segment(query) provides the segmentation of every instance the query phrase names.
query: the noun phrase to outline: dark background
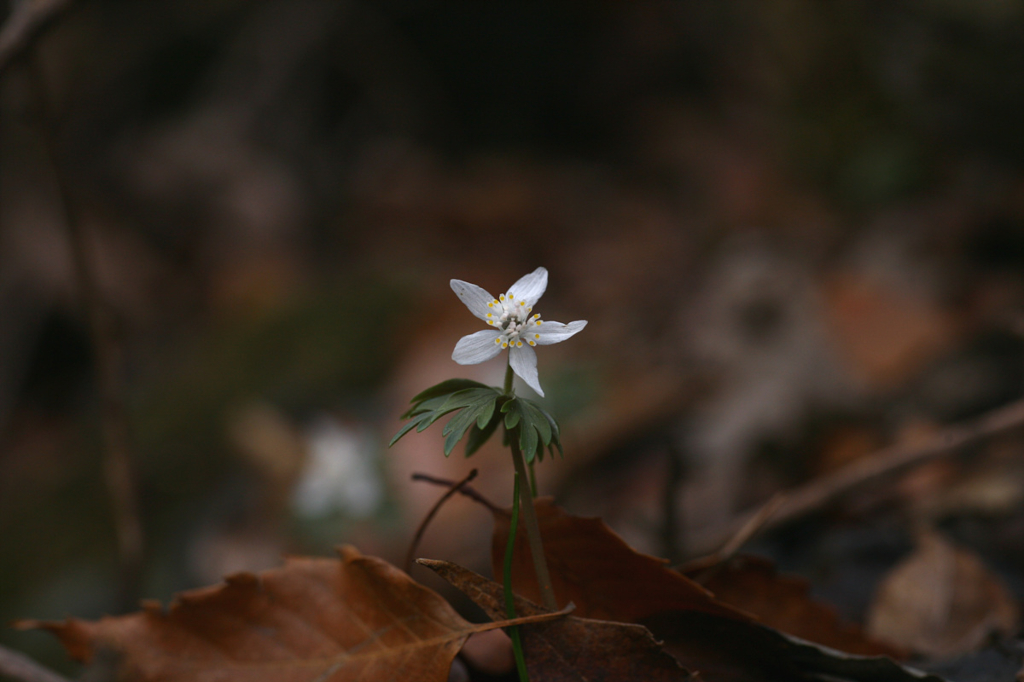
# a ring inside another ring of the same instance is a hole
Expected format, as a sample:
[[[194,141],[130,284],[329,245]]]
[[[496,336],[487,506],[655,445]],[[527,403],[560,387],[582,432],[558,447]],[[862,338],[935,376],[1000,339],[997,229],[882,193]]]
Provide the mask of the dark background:
[[[440,490],[407,481],[412,470],[455,478],[477,465],[479,489],[501,504],[510,496],[510,467],[498,447],[445,460],[433,429],[385,450],[407,398],[431,383],[456,375],[500,383],[500,361],[462,369],[449,360],[457,339],[479,328],[446,285],[450,277],[472,281],[497,294],[540,264],[552,273],[539,311],[549,320],[589,319],[583,334],[538,354],[547,404],[564,424],[566,457],[540,465],[541,486],[576,513],[601,515],[635,546],[677,560],[709,551],[741,511],[890,442],[914,439],[1022,396],[1024,380],[1024,4],[1000,0],[610,2],[539,5],[311,0],[80,0],[0,79],[0,619],[93,617],[126,609],[103,461],[94,356],[56,181],[65,178],[71,210],[87,238],[122,382],[145,545],[138,595],[166,600],[176,591],[215,582],[226,572],[274,566],[282,553],[326,553],[342,541],[399,562],[412,530]],[[763,546],[786,566],[804,572],[849,618],[861,618],[879,575],[908,551],[914,523],[938,525],[980,550],[1022,593],[1024,480],[1018,440],[935,469],[931,478],[866,500],[838,527],[802,527]],[[428,531],[420,554],[485,567],[490,527],[486,512],[456,499]],[[1012,493],[993,509],[935,507],[955,481],[992,464]],[[59,664],[63,656],[45,635],[2,630],[0,642]],[[47,153],[41,84],[54,121],[56,168]]]

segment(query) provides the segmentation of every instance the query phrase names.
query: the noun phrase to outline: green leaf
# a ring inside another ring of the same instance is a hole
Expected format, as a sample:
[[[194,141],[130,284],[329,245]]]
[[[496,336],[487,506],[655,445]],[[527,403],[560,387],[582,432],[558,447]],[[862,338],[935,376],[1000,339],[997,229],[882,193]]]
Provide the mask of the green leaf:
[[[426,416],[416,419],[410,421],[402,427],[398,433],[392,438],[388,445],[389,449],[393,445],[414,427],[418,425]]]
[[[545,418],[551,427],[552,435],[552,439],[548,446],[549,451],[553,457],[556,446],[560,454],[564,459],[564,453],[562,445],[560,441],[560,429],[554,417],[540,406],[535,404],[538,410]]]
[[[533,461],[537,455],[538,441],[538,433],[532,422],[528,416],[524,416],[520,430],[520,446],[526,462],[529,463]]]
[[[506,413],[504,420],[505,427],[508,431],[514,429],[521,419],[521,413],[518,404],[518,399],[512,399],[502,406],[502,411]]]
[[[486,404],[480,412],[477,421],[476,427],[479,429],[485,428],[491,421],[494,414],[497,401],[497,397],[495,399]]]
[[[389,447],[414,428],[420,433],[443,416],[453,412],[461,412],[450,419],[443,429],[445,456],[449,455],[457,442],[463,437],[468,429],[476,424],[487,426],[495,411],[496,403],[503,398],[503,393],[499,390],[471,380],[457,379],[443,382],[420,393],[413,400],[413,406],[402,417],[411,419],[389,443]]]
[[[426,389],[412,398],[410,402],[415,403],[422,402],[434,398],[455,393],[470,388],[484,388],[496,390],[479,382],[467,379],[449,379]]]
[[[463,411],[451,419],[441,430],[441,435],[446,435],[452,432],[452,429],[456,428],[460,425],[456,420],[462,419],[475,420],[480,411],[484,406],[484,402],[473,401],[462,408]]]
[[[425,412],[431,411],[443,405],[447,399],[448,394],[429,399],[421,402],[413,406],[405,413],[400,417],[404,419],[412,417]]]
[[[550,446],[552,437],[552,431],[551,426],[545,414],[536,404],[531,401],[523,400],[524,404],[529,412],[532,425],[536,428],[540,436],[544,446]]]
[[[538,410],[547,420],[551,428],[555,440],[560,439],[560,429],[554,417],[543,408],[541,406],[534,404]]]
[[[494,433],[501,420],[497,414],[494,414],[489,422],[482,428],[479,427],[479,420],[471,429],[467,438],[465,456],[468,457],[475,453]]]
[[[477,408],[467,408],[449,421],[445,428],[448,432],[444,444],[444,453],[446,457],[450,455],[458,441],[461,440],[467,429],[475,423],[477,415]]]
[[[418,433],[422,431],[446,414],[477,404],[482,404],[484,401],[494,399],[498,393],[496,389],[490,387],[465,389],[451,394],[440,407],[436,408],[430,415],[428,419],[417,428]]]

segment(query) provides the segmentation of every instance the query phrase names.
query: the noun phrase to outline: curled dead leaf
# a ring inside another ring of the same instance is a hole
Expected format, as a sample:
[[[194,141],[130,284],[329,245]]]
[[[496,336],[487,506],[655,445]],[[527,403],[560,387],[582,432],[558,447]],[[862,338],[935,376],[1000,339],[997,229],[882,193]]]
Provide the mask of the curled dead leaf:
[[[289,558],[283,567],[256,574],[239,574],[228,578],[225,584],[182,593],[165,611],[151,603],[139,612],[90,622],[74,619],[64,622],[21,622],[19,628],[43,628],[57,635],[74,658],[87,662],[99,650],[110,649],[121,656],[121,679],[168,682],[325,682],[355,679],[365,682],[401,680],[412,682],[445,682],[454,656],[471,634],[500,627],[509,623],[469,624],[441,597],[381,559],[363,555],[351,547],[343,547],[340,560],[323,558]],[[561,614],[544,614],[540,620],[555,618]]]
[[[600,520],[574,517],[544,498],[534,501],[552,580],[559,604],[571,600],[578,606],[574,616],[614,621],[608,625],[643,624],[664,645],[663,649],[706,682],[763,682],[780,679],[828,679],[864,682],[941,682],[940,678],[903,667],[884,655],[860,656],[841,652],[791,636],[756,621],[756,617],[736,607],[753,604],[730,605],[658,559],[633,550]],[[512,580],[516,592],[529,598],[540,598],[527,543],[521,535],[516,541]],[[771,587],[796,600],[798,614],[804,609],[824,629],[838,627],[830,636],[842,638],[838,620],[829,621],[822,606],[800,601],[798,594],[807,597],[799,583],[783,583]],[[494,509],[495,531],[492,552],[496,575],[501,573],[500,561],[508,531],[508,512]],[[848,645],[865,653],[883,653],[854,637]]]
[[[762,623],[791,635],[848,653],[863,655],[886,655],[896,658],[905,658],[904,651],[871,639],[857,625],[842,622],[837,612],[829,606],[813,599],[810,595],[810,587],[807,581],[797,576],[780,575],[770,561],[764,558],[740,554],[707,571],[700,568],[692,572],[684,569],[684,573],[695,579],[701,574],[709,576],[700,583],[712,592],[716,599],[757,616]]]
[[[788,635],[765,625],[724,618],[694,611],[686,612],[678,611],[659,614],[641,621],[663,644],[664,649],[687,667],[698,671],[703,682],[766,682],[778,680],[848,682],[943,682],[943,678],[900,665],[887,656],[862,656],[844,653]]]
[[[583,618],[572,615],[560,619],[519,628],[531,682],[582,682],[590,680],[643,680],[647,682],[677,682],[696,681],[696,677],[687,671],[671,656],[665,653],[647,629],[639,625]],[[502,586],[462,567],[447,562],[419,559],[419,563],[428,567],[467,595],[494,619],[502,618],[505,612]],[[545,609],[527,600],[516,596],[516,614],[527,616],[548,613]]]
[[[707,590],[668,566],[664,560],[635,551],[600,519],[576,517],[555,505],[550,498],[540,498],[533,502],[558,604],[575,603],[577,616],[625,622],[633,622],[659,612],[677,610],[692,610],[751,622],[751,616],[718,600]],[[512,574],[512,581],[515,592],[538,603],[541,598],[525,533],[521,528],[516,537]],[[501,575],[510,518],[509,510],[494,510],[494,532],[492,540],[492,562],[495,575]]]
[[[955,547],[932,530],[920,534],[917,549],[905,560],[894,568],[879,587],[869,611],[867,629],[871,636],[931,657],[949,657],[974,651],[992,633],[1010,634],[1019,622],[1020,612],[1009,591],[998,578],[986,568],[973,552],[961,547]]]

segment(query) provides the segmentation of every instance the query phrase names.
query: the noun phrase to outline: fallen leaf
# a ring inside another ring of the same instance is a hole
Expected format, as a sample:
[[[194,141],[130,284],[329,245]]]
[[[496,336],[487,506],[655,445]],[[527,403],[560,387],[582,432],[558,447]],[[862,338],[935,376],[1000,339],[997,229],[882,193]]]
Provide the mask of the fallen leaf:
[[[671,656],[665,653],[646,628],[640,625],[597,620],[570,615],[557,620],[520,627],[520,634],[531,682],[581,682],[591,680],[641,680],[653,682],[683,681],[696,679]],[[419,563],[428,567],[468,596],[496,621],[505,615],[502,586],[462,567],[447,562],[419,559]],[[521,616],[537,615],[547,613],[545,609],[521,597],[516,597],[516,613]]]
[[[577,616],[624,622],[633,622],[659,612],[678,610],[693,610],[748,621],[753,620],[749,615],[716,600],[710,592],[668,566],[665,561],[636,551],[598,518],[584,518],[571,515],[553,503],[550,498],[539,498],[533,502],[558,604],[575,603]],[[541,597],[524,528],[521,523],[515,542],[512,576],[514,592],[539,603]],[[510,518],[510,510],[496,510],[494,514],[495,527],[492,542],[492,559],[494,575],[501,575]]]
[[[874,280],[867,276],[850,273],[834,277],[825,287],[826,319],[839,350],[848,362],[848,366],[857,378],[873,389],[885,389],[899,386],[949,346],[954,333],[953,323],[949,316],[931,300]]]
[[[703,682],[767,682],[771,680],[831,679],[864,682],[941,682],[941,678],[918,673],[882,656],[868,657],[846,654],[797,638],[756,622],[756,617],[721,600],[659,559],[635,551],[598,519],[574,517],[543,498],[534,502],[555,594],[560,604],[572,601],[577,607],[574,617],[643,624],[659,640],[664,640],[664,650],[697,674]],[[515,591],[528,598],[539,599],[539,591],[525,534],[517,534],[512,579]],[[510,512],[499,509],[494,511],[495,529],[492,552],[496,575],[500,575]]]
[[[809,641],[849,653],[863,655],[887,655],[896,658],[905,657],[897,648],[870,639],[857,625],[842,622],[834,609],[811,598],[807,581],[800,577],[780,575],[768,559],[740,554],[709,570],[683,571],[691,578],[707,575],[706,579],[699,581],[720,601],[757,616],[765,625]]]
[[[665,650],[687,667],[698,672],[702,682],[764,682],[780,680],[794,681],[869,682],[944,682],[941,677],[903,666],[884,656],[861,656],[844,653],[791,636],[764,625],[715,616],[694,611],[661,614],[642,620],[643,624],[662,642]]]
[[[917,549],[905,560],[894,568],[880,585],[869,611],[867,630],[871,636],[931,657],[950,657],[974,651],[993,632],[1011,634],[1021,616],[1008,589],[967,549],[953,546],[932,530],[920,534]]]
[[[88,662],[97,650],[112,650],[123,657],[122,679],[169,682],[322,682],[358,679],[362,682],[401,680],[412,682],[445,682],[453,659],[470,634],[501,627],[502,623],[471,624],[461,618],[443,598],[381,559],[362,555],[352,547],[341,548],[341,560],[321,558],[289,558],[283,567],[256,574],[243,573],[228,578],[225,584],[183,593],[165,611],[151,602],[142,612],[90,622],[74,619],[63,622],[21,622],[19,628],[43,628],[56,634],[74,658]]]

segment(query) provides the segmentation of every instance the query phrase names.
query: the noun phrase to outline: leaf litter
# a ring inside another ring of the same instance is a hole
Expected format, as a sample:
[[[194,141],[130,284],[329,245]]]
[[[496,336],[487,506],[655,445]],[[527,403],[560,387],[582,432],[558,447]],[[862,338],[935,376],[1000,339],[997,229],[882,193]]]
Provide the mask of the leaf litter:
[[[90,622],[74,619],[63,622],[22,621],[20,628],[43,628],[57,635],[73,657],[86,663],[102,648],[121,654],[123,679],[169,682],[251,682],[328,682],[337,680],[435,682],[447,680],[452,661],[470,634],[498,628],[502,623],[472,624],[462,618],[443,598],[381,559],[363,555],[351,547],[343,547],[340,558],[289,558],[283,567],[256,574],[243,573],[228,578],[225,584],[183,593],[165,610],[152,603],[139,612]],[[511,623],[558,618],[563,614],[547,614]]]
[[[137,613],[93,621],[21,622],[21,628],[43,628],[57,635],[74,658],[87,662],[99,650],[119,653],[126,679],[174,682],[188,680],[299,682],[342,680],[447,680],[454,660],[470,635],[519,624],[532,682],[572,680],[704,680],[708,682],[768,682],[772,680],[845,680],[849,682],[941,682],[942,678],[896,663],[905,642],[883,643],[840,619],[831,608],[812,599],[804,580],[779,574],[768,560],[737,555],[709,568],[706,563],[676,571],[663,560],[634,550],[599,519],[576,517],[543,498],[534,501],[556,597],[565,610],[553,613],[534,603],[540,595],[525,538],[518,536],[512,575],[518,619],[505,621],[500,585],[450,562],[419,560],[474,600],[496,623],[473,624],[460,617],[444,599],[383,560],[342,547],[340,559],[290,557],[281,569],[231,576],[224,584],[181,594],[165,611],[152,603]],[[508,532],[509,511],[489,505],[494,519],[494,560],[500,562]]]
[[[829,608],[811,601],[803,584],[795,580],[780,578],[768,564],[758,562],[721,569],[721,584],[728,584],[730,571],[751,584],[749,595],[741,584],[721,598],[655,557],[636,552],[599,519],[575,517],[542,497],[535,505],[558,604],[571,600],[577,606],[575,616],[645,625],[684,666],[699,673],[702,680],[721,682],[761,682],[778,679],[828,679],[870,682],[938,682],[942,679],[898,664],[890,657],[900,650],[866,638],[856,628],[845,626]],[[529,599],[536,599],[540,590],[528,567],[526,539],[518,537],[512,579],[515,592]],[[492,547],[492,561],[498,564],[509,529],[509,511],[494,508],[495,529]],[[815,643],[771,627],[771,623],[794,628],[832,646]],[[844,646],[849,652],[830,647]]]

